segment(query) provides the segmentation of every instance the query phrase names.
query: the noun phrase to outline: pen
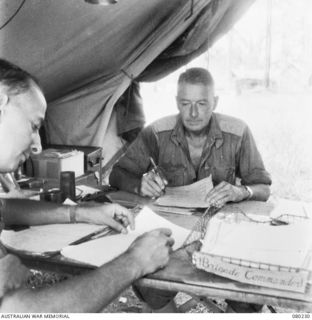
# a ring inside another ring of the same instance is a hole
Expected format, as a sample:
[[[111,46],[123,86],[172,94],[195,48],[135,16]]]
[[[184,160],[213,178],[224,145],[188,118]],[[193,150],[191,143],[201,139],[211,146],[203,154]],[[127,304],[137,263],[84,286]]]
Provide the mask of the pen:
[[[167,183],[164,179],[158,168],[155,163],[155,162],[152,157],[150,157],[150,161],[153,167],[154,172],[159,176],[162,181],[164,185],[164,189]]]
[[[93,232],[88,235],[85,236],[71,243],[70,245],[75,245],[80,244],[87,241],[91,240],[96,239],[96,236],[103,236],[108,233],[112,231],[108,226],[104,226],[104,227],[99,229],[99,230]]]

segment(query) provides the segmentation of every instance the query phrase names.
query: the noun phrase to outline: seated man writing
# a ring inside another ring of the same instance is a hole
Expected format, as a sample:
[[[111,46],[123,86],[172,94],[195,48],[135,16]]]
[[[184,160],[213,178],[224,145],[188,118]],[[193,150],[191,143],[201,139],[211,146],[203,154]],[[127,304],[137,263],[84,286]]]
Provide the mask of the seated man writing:
[[[209,72],[201,68],[192,68],[181,74],[178,81],[177,103],[179,114],[161,119],[144,129],[128,149],[126,153],[113,168],[110,177],[110,184],[117,188],[149,197],[159,197],[165,189],[166,183],[170,186],[178,186],[187,185],[211,175],[215,188],[207,195],[207,199],[220,205],[230,201],[238,202],[248,198],[250,199],[266,201],[269,197],[271,180],[269,174],[265,169],[262,160],[251,133],[246,124],[240,120],[221,114],[214,113],[218,100],[214,91],[214,82]],[[151,159],[156,162],[164,176],[160,176],[154,172]],[[238,186],[236,178],[240,178],[241,182]]]
[[[179,114],[160,119],[144,129],[130,146],[125,154],[113,168],[110,177],[110,184],[117,188],[152,198],[160,197],[167,186],[178,186],[187,185],[211,175],[214,187],[206,196],[208,203],[220,207],[229,202],[237,202],[247,199],[266,201],[270,194],[271,177],[265,169],[262,159],[248,126],[241,120],[225,115],[214,112],[217,106],[218,99],[215,95],[214,82],[212,77],[207,70],[200,68],[192,68],[181,74],[178,81],[178,87],[176,100]],[[160,169],[161,175],[154,172],[152,164],[153,160]]]
[[[93,271],[57,284],[52,287],[35,290],[26,289],[24,285],[29,274],[28,270],[15,255],[8,254],[0,241],[0,312],[98,312],[135,280],[166,265],[169,259],[169,252],[174,241],[170,237],[171,231],[167,229],[158,229],[145,234],[135,240],[125,253],[114,260]],[[38,131],[46,111],[46,101],[38,83],[32,76],[18,67],[0,58],[0,173],[12,172],[28,157],[31,152],[41,152],[41,145]],[[86,222],[108,225],[122,232],[127,232],[126,228],[129,224],[133,229],[134,225],[132,214],[128,210],[120,206],[113,204],[70,207],[44,202],[16,199],[6,200],[0,199],[0,232],[6,226],[13,225],[33,225],[53,223]]]

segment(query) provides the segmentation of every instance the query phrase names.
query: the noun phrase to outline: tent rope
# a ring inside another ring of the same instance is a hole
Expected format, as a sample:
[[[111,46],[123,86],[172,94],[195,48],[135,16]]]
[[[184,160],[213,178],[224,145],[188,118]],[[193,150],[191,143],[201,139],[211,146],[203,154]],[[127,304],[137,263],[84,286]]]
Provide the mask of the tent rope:
[[[191,3],[190,12],[186,18],[185,17],[185,21],[189,19],[191,17],[192,17],[194,10],[193,11],[194,7],[194,0],[191,0]]]
[[[26,1],[27,0],[22,0],[21,4],[20,5],[14,13],[0,28],[0,30],[1,30],[7,26],[13,19],[18,13],[22,8],[24,5]]]

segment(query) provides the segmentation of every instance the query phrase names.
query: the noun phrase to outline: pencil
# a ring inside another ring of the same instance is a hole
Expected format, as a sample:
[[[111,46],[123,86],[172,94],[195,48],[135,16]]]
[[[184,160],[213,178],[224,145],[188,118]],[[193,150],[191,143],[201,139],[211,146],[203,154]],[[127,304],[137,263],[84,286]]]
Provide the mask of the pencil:
[[[164,180],[164,179],[159,171],[159,170],[156,164],[155,163],[154,159],[151,157],[150,156],[150,161],[153,167],[153,169],[158,176],[159,176],[162,181],[164,185],[164,190],[166,185],[167,184]]]
[[[150,161],[155,171],[159,170],[158,169],[152,157],[150,157]]]

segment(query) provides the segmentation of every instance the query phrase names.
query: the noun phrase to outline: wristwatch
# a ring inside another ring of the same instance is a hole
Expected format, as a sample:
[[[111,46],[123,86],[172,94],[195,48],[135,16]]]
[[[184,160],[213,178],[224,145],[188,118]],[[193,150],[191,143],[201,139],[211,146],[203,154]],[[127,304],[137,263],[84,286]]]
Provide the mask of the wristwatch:
[[[246,199],[247,200],[251,199],[253,195],[253,193],[252,189],[248,186],[244,185],[241,186],[247,191],[248,195]]]

